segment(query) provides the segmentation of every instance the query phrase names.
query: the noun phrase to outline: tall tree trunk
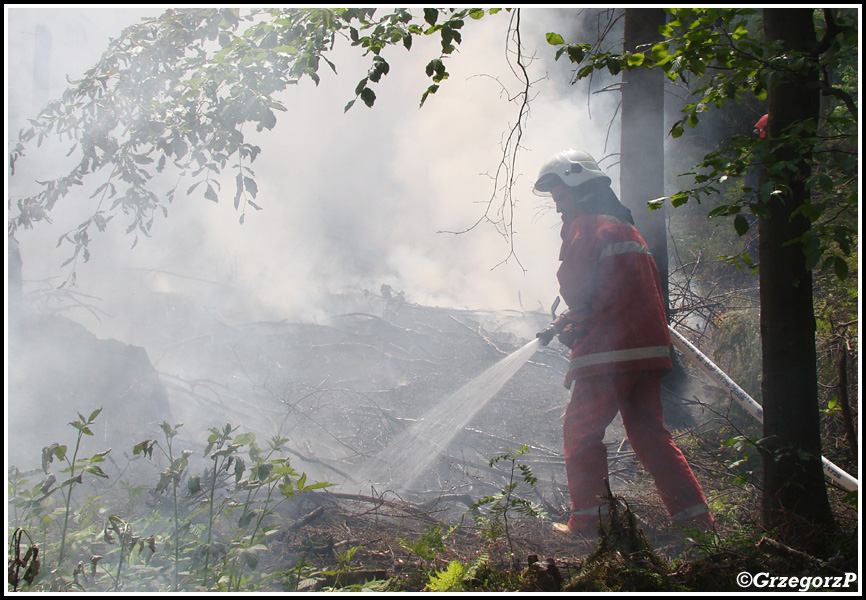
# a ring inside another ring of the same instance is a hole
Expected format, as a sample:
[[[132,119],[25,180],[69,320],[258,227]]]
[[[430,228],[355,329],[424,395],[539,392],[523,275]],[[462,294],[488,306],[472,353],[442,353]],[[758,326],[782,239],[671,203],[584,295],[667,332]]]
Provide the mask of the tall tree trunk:
[[[810,199],[804,182],[810,174],[809,153],[803,153],[796,138],[774,153],[772,165],[764,165],[762,177],[781,162],[792,161],[797,171],[781,182],[778,175],[769,176],[779,194],[772,195],[768,204],[769,216],[759,220],[760,291],[763,368],[762,390],[764,409],[763,430],[766,446],[763,462],[763,521],[768,528],[781,528],[780,534],[793,542],[804,521],[824,525],[833,523],[822,469],[817,390],[815,335],[811,273],[807,268],[803,245],[796,241],[811,228],[810,221],[794,212]],[[778,139],[788,125],[805,121],[817,122],[819,117],[819,79],[817,69],[775,74],[768,91],[769,137]],[[809,53],[817,40],[812,9],[764,9],[764,23],[767,40],[782,42],[782,53]]]
[[[665,214],[663,210],[649,211],[646,202],[664,196],[664,73],[659,69],[640,69],[623,71],[622,101],[620,186],[622,202],[632,211],[636,226],[646,241],[656,261],[662,280],[662,288],[666,310],[669,310],[668,277],[668,259]],[[648,51],[647,46],[662,40],[659,29],[665,23],[666,15],[662,9],[625,9],[624,34],[624,51]]]

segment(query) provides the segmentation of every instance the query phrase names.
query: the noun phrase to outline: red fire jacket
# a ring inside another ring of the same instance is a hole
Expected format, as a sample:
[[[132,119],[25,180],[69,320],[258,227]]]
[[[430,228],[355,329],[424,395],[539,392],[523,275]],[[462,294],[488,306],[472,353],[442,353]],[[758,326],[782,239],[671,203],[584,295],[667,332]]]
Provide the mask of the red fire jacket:
[[[577,338],[572,347],[571,360],[565,383],[566,388],[579,377],[652,369],[672,371],[668,325],[660,289],[660,279],[655,262],[645,242],[635,227],[629,223],[608,215],[582,215],[563,226],[560,259],[562,263],[557,273],[561,294],[570,309],[566,318],[577,328]]]

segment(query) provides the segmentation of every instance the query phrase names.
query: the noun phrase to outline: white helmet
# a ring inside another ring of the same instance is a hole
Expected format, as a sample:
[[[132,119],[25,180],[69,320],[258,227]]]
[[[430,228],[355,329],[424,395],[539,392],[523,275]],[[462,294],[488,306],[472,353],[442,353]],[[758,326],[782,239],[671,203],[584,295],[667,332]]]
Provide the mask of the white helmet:
[[[536,195],[543,196],[550,196],[550,192],[560,182],[573,188],[593,179],[604,179],[608,185],[612,180],[600,168],[591,155],[586,152],[573,149],[566,149],[556,154],[545,162],[541,169],[533,190]]]

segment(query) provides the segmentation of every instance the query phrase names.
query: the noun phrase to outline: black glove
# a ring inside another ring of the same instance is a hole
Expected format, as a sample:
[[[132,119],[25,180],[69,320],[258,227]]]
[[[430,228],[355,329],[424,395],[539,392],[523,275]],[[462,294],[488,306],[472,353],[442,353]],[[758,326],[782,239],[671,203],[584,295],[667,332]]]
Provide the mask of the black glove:
[[[561,335],[563,331],[569,325],[568,314],[567,312],[561,315],[554,320],[549,327],[537,334],[536,337],[540,339],[543,346],[547,346],[555,336],[559,336],[560,341],[562,341]],[[570,345],[566,344],[568,347],[572,347]]]
[[[541,341],[541,346],[547,346],[553,338],[556,333],[555,329],[553,325],[552,325],[542,331],[537,333],[536,337]]]

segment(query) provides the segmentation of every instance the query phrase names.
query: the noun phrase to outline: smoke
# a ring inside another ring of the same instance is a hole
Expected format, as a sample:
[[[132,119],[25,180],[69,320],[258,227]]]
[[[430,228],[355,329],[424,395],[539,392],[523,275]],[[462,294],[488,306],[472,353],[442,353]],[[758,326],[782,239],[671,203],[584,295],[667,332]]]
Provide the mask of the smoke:
[[[523,87],[506,55],[508,15],[502,14],[466,25],[458,51],[448,61],[450,77],[419,109],[420,96],[430,83],[423,67],[441,52],[436,38],[418,40],[410,53],[399,46],[385,50],[392,71],[376,86],[377,102],[371,110],[359,102],[347,113],[343,110],[370,64],[355,47],[338,46],[330,58],[337,66],[337,75],[323,65],[318,87],[310,79],[289,87],[279,100],[288,108],[271,131],[247,135],[262,150],[254,164],[261,211],[246,207],[243,225],[227,190],[216,204],[204,198],[202,188],[167,205],[167,219],[158,213],[149,236],[127,234],[122,215],[90,241],[90,261],[76,260],[73,299],[61,299],[63,315],[79,322],[98,337],[144,347],[160,372],[171,371],[169,346],[211,331],[207,327],[266,321],[321,323],[337,312],[341,296],[388,286],[416,305],[484,310],[545,310],[556,296],[560,222],[550,202],[530,193],[540,164],[564,147],[584,148],[600,160],[616,182],[617,129],[610,127],[617,95],[591,93],[568,84],[573,66],[565,61],[556,62],[543,34],[559,30],[567,39],[578,23],[575,13],[552,9],[523,9],[522,39],[532,85],[530,110],[515,167],[513,241],[481,218],[498,185],[493,178],[503,156],[503,142],[519,116],[519,105],[511,100]],[[27,7],[7,7],[7,139],[13,144],[21,127],[98,60],[112,38],[143,17],[158,16],[166,7]],[[59,201],[48,222],[18,233],[25,293],[50,291],[70,276],[70,244],[58,244],[58,238],[93,213],[93,183]],[[7,177],[7,217],[17,198],[38,192],[37,182],[66,173],[68,145],[47,141],[18,160],[14,177]],[[178,184],[169,178],[153,181],[158,190]],[[222,189],[233,190],[233,173],[225,174]],[[177,185],[185,191],[192,180]]]
[[[467,24],[457,53],[448,60],[449,80],[419,108],[420,96],[430,83],[423,66],[440,52],[437,39],[418,40],[410,53],[396,46],[385,51],[392,70],[375,88],[378,100],[371,110],[359,102],[348,113],[343,110],[370,64],[355,47],[339,46],[331,57],[339,74],[322,67],[320,85],[304,79],[279,98],[286,108],[273,130],[249,135],[248,142],[262,147],[254,164],[260,210],[245,208],[243,225],[227,190],[216,204],[204,198],[202,189],[167,206],[167,219],[158,214],[149,236],[127,234],[121,217],[90,242],[91,259],[75,263],[74,301],[63,299],[63,313],[100,338],[120,339],[115,354],[140,354],[123,345],[142,346],[168,392],[173,414],[193,436],[192,420],[215,426],[216,415],[231,414],[233,424],[290,427],[293,444],[310,443],[310,454],[326,458],[339,433],[361,431],[380,444],[401,420],[424,418],[410,409],[425,410],[441,399],[433,396],[473,369],[484,372],[488,347],[462,349],[472,361],[447,346],[468,325],[443,318],[454,330],[434,341],[399,338],[384,346],[425,367],[417,381],[406,381],[399,360],[390,362],[380,348],[343,370],[341,351],[328,355],[322,346],[338,347],[370,323],[338,319],[342,296],[389,288],[414,305],[479,311],[538,311],[512,329],[520,336],[532,337],[533,318],[547,324],[547,308],[559,292],[557,275],[561,222],[551,203],[530,192],[539,167],[549,156],[567,147],[586,149],[608,171],[617,189],[619,130],[614,118],[618,94],[594,93],[606,84],[595,76],[591,90],[569,84],[573,68],[565,59],[557,62],[544,34],[555,30],[571,41],[584,33],[578,10],[522,9],[522,39],[532,85],[530,108],[514,173],[513,240],[482,218],[497,187],[493,177],[503,158],[503,143],[518,118],[519,105],[510,100],[523,88],[507,58],[507,14]],[[111,38],[142,17],[159,15],[164,6],[101,7],[7,7],[7,139],[13,144],[20,128],[98,60]],[[56,240],[93,212],[92,185],[60,201],[48,222],[18,233],[25,292],[49,291],[68,277],[69,246]],[[558,370],[564,361],[550,350],[550,366],[514,395],[518,411],[500,415],[509,435],[526,436],[528,420],[537,418],[554,449],[560,444],[557,417],[567,399]],[[68,148],[50,141],[19,159],[14,177],[7,177],[7,212],[14,209],[15,199],[38,191],[36,182],[62,174]],[[62,428],[78,409],[88,414],[104,400],[76,396],[58,417]],[[161,414],[135,416],[129,436],[152,435]],[[22,407],[39,442],[49,443],[42,416]],[[34,345],[26,357],[35,370],[51,356]],[[313,384],[303,378],[317,367],[334,371]],[[401,336],[417,324],[410,315],[400,326],[385,324]],[[316,351],[300,347],[314,336],[329,336]],[[72,368],[87,374],[89,356],[77,356]],[[378,404],[383,396],[396,401],[393,414]],[[317,421],[290,422],[298,414],[312,414]],[[39,375],[19,373],[21,386]],[[232,190],[232,173],[227,173],[222,188]],[[160,179],[155,185],[164,189],[178,182]],[[133,386],[117,381],[118,395]],[[201,338],[217,339],[213,345],[198,343]]]
[[[516,257],[509,258],[510,242],[486,222],[460,235],[439,232],[467,230],[481,217],[495,187],[491,176],[500,162],[502,140],[517,117],[518,106],[507,98],[521,88],[505,59],[506,19],[499,15],[467,26],[459,53],[449,61],[450,79],[419,109],[420,95],[429,83],[423,67],[437,51],[435,40],[425,40],[409,53],[400,48],[388,49],[391,72],[376,89],[378,101],[372,110],[359,103],[344,115],[343,110],[368,65],[355,48],[339,48],[333,59],[340,74],[324,69],[319,87],[308,80],[290,88],[282,99],[288,108],[274,129],[251,139],[263,152],[254,164],[262,212],[247,208],[243,226],[228,197],[216,205],[198,196],[177,199],[168,209],[168,219],[158,216],[149,239],[141,237],[134,249],[122,223],[92,242],[92,261],[77,264],[77,286],[114,307],[110,311],[120,321],[126,296],[144,285],[162,291],[177,290],[183,279],[168,274],[212,280],[256,301],[264,309],[288,318],[315,318],[323,296],[341,290],[371,288],[385,282],[419,303],[494,309],[547,306],[556,294],[557,218],[530,190],[539,165],[548,156],[566,146],[583,147],[600,157],[610,153],[604,97],[593,98],[593,121],[580,106],[587,96],[562,84],[564,64],[552,62],[553,49],[544,42],[543,33],[562,25],[556,10],[523,10],[525,54],[534,58],[530,66],[534,95],[516,173],[514,228]],[[159,14],[161,8],[8,8],[7,78],[17,84],[9,89],[8,120],[10,137],[35,113],[32,97],[35,30],[45,28],[50,34],[48,97],[59,96],[67,76],[73,79],[95,62],[110,38],[141,16]],[[82,198],[67,198],[56,208],[53,226],[19,234],[26,281],[60,276],[65,247],[55,248],[57,236],[76,223],[75,205],[86,211]],[[8,193],[13,197],[33,191],[32,177],[53,176],[62,157],[48,157],[42,148],[21,160],[21,174],[8,181]]]

